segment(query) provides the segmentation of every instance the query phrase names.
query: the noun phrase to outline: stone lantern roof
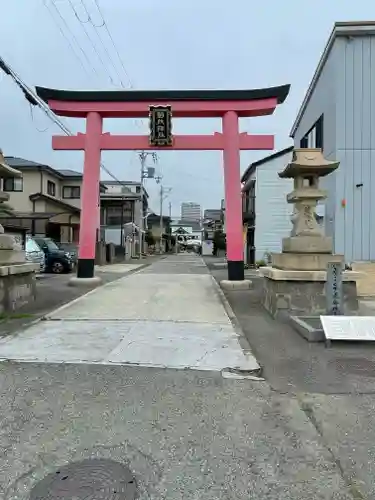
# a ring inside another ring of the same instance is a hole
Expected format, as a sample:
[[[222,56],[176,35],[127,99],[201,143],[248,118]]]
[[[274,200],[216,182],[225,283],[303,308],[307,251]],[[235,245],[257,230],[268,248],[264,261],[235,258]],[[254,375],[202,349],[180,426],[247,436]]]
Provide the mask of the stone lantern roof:
[[[291,178],[313,176],[323,177],[329,174],[338,168],[339,162],[325,160],[321,149],[304,148],[302,149],[295,149],[293,153],[293,160],[287,165],[283,171],[278,174],[280,178]]]

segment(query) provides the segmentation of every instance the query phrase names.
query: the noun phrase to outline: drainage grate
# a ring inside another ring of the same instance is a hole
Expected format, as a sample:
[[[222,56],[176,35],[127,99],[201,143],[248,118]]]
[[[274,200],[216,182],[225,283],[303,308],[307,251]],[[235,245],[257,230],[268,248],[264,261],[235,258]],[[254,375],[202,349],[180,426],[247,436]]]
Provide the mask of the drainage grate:
[[[73,500],[134,500],[136,493],[136,482],[130,470],[122,464],[111,460],[103,459],[88,459],[82,461],[69,464],[48,475],[37,484],[33,489],[30,495],[30,500]]]

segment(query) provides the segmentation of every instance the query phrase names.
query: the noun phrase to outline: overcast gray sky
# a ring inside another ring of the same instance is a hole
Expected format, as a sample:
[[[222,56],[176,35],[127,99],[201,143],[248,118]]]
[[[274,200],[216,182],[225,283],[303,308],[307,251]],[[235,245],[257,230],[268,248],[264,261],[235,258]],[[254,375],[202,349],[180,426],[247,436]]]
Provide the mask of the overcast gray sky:
[[[289,98],[272,116],[240,121],[242,130],[254,133],[275,133],[277,150],[291,144],[289,132],[322,51],[335,21],[375,19],[374,2],[369,0],[317,0],[306,2],[299,0],[275,0],[267,2],[248,0],[97,0],[125,67],[125,73],[106,30],[94,0],[0,0],[2,19],[0,34],[0,54],[28,84],[72,89],[111,88],[129,85],[129,77],[135,89],[257,88],[291,83],[292,87]],[[54,152],[51,147],[51,136],[59,131],[39,110],[31,111],[22,94],[9,77],[0,75],[0,146],[6,155],[20,156],[32,160],[50,164],[54,167],[82,170],[83,155],[79,152]],[[171,187],[172,213],[178,215],[181,201],[197,201],[205,208],[217,208],[223,195],[222,161],[220,152],[161,152],[157,169],[162,170],[165,185]],[[104,164],[119,178],[125,180],[139,180],[139,163],[134,152],[104,152],[103,157]],[[175,133],[210,133],[219,130],[220,123],[215,120],[190,120],[175,120],[174,129]],[[140,133],[140,127],[130,120],[105,120],[106,131]],[[268,152],[243,152],[241,156],[242,171],[252,161],[265,156]],[[147,186],[152,198],[152,208],[158,210],[155,181],[148,181]],[[84,130],[80,120],[68,120],[67,125],[74,130]],[[148,127],[145,123],[140,125],[146,133]],[[69,41],[76,47],[73,53]],[[94,49],[85,31],[94,43]],[[109,178],[103,171],[102,178]]]

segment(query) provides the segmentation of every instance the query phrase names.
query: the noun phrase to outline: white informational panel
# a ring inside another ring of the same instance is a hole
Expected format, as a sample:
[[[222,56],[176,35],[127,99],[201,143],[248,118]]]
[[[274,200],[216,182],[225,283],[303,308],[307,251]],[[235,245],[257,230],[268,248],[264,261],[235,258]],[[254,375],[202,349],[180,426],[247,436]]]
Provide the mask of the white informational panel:
[[[370,341],[375,341],[375,317],[339,316],[322,316],[320,317],[325,336],[327,340]]]

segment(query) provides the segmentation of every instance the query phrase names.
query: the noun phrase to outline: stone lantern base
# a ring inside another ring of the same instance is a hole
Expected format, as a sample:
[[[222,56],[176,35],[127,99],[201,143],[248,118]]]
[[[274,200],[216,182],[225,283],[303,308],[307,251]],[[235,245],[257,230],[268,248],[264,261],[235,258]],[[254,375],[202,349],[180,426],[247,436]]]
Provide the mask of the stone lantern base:
[[[327,253],[332,254],[333,242],[332,237],[323,236],[319,235],[320,236],[289,237],[283,238],[282,243],[282,252],[293,253],[307,253],[309,254],[314,253],[321,254]]]
[[[298,270],[305,271],[322,271],[326,269],[329,262],[340,263],[344,261],[344,256],[324,253],[273,253],[271,255],[272,267],[283,270],[298,271]]]
[[[6,265],[0,264],[0,313],[10,313],[29,303],[34,301],[36,297],[36,273],[39,269],[39,264],[29,263],[18,263],[20,264]]]
[[[263,267],[259,269],[263,275],[263,285],[262,302],[264,307],[274,318],[292,316],[319,316],[326,313],[326,307],[325,286],[327,279],[327,272],[322,270],[292,270],[278,269],[274,267]],[[343,274],[343,304],[345,314],[354,315],[358,314],[358,301],[357,296],[356,281],[360,278],[361,274],[353,271],[345,271]],[[329,262],[333,262],[333,257],[341,257],[329,255]]]

